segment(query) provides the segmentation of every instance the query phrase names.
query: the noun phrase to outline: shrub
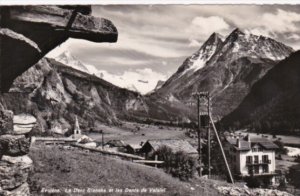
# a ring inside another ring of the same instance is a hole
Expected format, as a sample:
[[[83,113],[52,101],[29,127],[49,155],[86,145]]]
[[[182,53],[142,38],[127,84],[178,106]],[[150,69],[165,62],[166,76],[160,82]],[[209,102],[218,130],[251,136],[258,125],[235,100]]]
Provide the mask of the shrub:
[[[172,149],[166,146],[164,146],[160,147],[153,155],[153,159],[154,158],[156,154],[158,156],[158,160],[164,161],[164,164],[163,162],[162,166],[167,173],[171,173],[171,169],[173,164],[174,156],[174,152],[173,154]]]
[[[176,153],[175,154],[174,159],[175,157],[174,163],[172,166],[171,174],[175,177],[178,177],[179,179],[187,181],[188,180],[193,177],[194,172],[195,174],[196,168],[196,163],[194,158],[185,153],[181,151]]]
[[[273,142],[279,147],[276,151],[276,153],[285,155],[289,152],[288,151],[285,147],[284,149],[284,145],[281,141],[277,140]]]
[[[186,181],[193,177],[194,172],[195,174],[196,168],[196,160],[192,157],[190,156],[186,153],[181,151],[179,152],[174,153],[171,148],[165,146],[161,146],[153,155],[153,158],[156,154],[157,155],[159,160],[164,161],[163,165],[162,166],[166,173],[168,173],[175,177],[177,177],[181,180]]]
[[[248,187],[253,188],[257,188],[261,186],[261,185],[260,181],[253,177],[247,177],[245,180],[247,184]]]

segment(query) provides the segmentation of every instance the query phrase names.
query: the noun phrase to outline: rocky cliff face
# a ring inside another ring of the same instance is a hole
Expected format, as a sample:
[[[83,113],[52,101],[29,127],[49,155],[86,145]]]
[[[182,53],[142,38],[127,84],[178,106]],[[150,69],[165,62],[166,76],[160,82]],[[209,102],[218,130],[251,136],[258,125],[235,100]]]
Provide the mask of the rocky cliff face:
[[[153,100],[160,103],[167,102],[173,102],[175,106],[187,107],[189,103],[196,101],[192,95],[194,92],[207,91],[212,95],[213,111],[214,115],[221,117],[227,114],[238,106],[241,101],[248,93],[250,88],[253,84],[267,73],[278,61],[283,59],[289,55],[293,50],[289,47],[270,38],[245,33],[236,28],[223,42],[218,34],[214,33],[209,38],[198,51],[184,61],[175,74],[159,89],[151,95],[149,97]]]
[[[60,63],[52,59],[43,59],[34,66],[17,78],[13,84],[9,92],[2,95],[1,100],[2,105],[6,108],[13,111],[17,114],[25,112],[30,113],[37,117],[41,129],[46,130],[50,130],[56,133],[63,133],[67,130],[73,128],[75,117],[77,114],[82,128],[85,129],[96,128],[98,123],[118,124],[120,119],[128,119],[131,111],[136,111],[147,112],[147,107],[142,96],[138,93],[117,87],[97,77],[75,69]]]

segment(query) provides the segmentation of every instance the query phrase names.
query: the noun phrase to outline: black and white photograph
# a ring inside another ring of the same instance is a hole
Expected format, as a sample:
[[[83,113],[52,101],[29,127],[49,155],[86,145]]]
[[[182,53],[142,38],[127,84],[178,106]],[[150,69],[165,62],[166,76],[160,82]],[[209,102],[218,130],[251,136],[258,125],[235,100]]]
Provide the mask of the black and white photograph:
[[[191,2],[175,1],[170,3],[121,1],[104,1],[92,3],[64,1],[56,3],[49,1],[37,3],[24,2],[12,3],[0,0],[0,196],[94,196],[108,195],[117,196],[285,196],[300,195],[300,1],[295,1],[225,2],[211,3],[207,1]]]

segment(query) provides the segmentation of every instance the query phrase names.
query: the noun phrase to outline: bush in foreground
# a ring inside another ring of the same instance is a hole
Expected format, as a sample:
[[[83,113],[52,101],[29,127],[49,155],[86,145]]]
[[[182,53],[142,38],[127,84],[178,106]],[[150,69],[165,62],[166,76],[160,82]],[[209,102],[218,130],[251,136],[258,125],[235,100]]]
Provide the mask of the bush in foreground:
[[[157,155],[159,160],[164,161],[163,165],[162,166],[167,174],[168,173],[175,177],[179,178],[180,180],[187,181],[192,178],[194,174],[196,171],[196,160],[192,157],[190,156],[186,153],[182,151],[177,152],[173,152],[172,149],[166,146],[162,146],[153,154],[153,158],[156,154]]]

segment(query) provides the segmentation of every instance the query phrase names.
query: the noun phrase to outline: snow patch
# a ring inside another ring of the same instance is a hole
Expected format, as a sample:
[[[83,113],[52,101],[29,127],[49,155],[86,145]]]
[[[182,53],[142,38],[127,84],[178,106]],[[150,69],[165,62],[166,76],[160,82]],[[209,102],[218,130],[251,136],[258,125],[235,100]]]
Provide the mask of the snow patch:
[[[190,63],[189,61],[190,66],[181,73],[179,77],[183,76],[184,75],[189,72],[191,72],[193,73],[203,68],[206,64],[206,63],[212,56],[215,52],[217,48],[217,45],[216,44],[206,47],[200,49],[199,54],[194,54],[190,59]],[[196,59],[195,56],[198,56]]]

